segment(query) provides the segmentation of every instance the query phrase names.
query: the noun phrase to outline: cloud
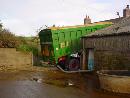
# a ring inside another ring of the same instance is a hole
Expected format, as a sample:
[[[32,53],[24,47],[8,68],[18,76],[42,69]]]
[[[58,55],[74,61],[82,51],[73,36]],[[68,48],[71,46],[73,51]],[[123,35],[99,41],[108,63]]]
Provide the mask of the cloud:
[[[1,22],[5,23],[3,24],[5,28],[10,29],[8,30],[12,30],[10,31],[14,33],[17,35],[23,36],[28,35],[26,36],[32,35],[34,34],[29,33],[31,32],[26,32],[29,31],[33,28],[31,28],[29,24],[26,23],[26,22],[19,19],[6,19]],[[32,29],[32,33],[33,33],[34,32]]]
[[[46,25],[51,26],[54,24],[55,24],[58,26],[68,25],[72,25],[83,24],[83,19],[87,13],[90,17],[91,17],[93,22],[95,21],[99,21],[117,17],[116,15],[116,11],[118,11],[122,14],[122,10],[128,2],[129,1],[123,0],[79,0],[11,0],[11,2],[8,0],[1,0],[0,13],[0,18],[6,27],[10,29],[13,32],[18,35],[22,35],[27,36],[32,35],[36,35],[36,31],[42,26]],[[6,3],[9,2],[11,3]]]

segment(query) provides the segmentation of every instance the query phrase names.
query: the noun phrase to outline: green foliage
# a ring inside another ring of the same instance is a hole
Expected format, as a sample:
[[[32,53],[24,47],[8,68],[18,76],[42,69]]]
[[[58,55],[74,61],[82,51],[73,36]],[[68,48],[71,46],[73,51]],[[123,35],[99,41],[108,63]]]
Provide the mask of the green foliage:
[[[3,26],[1,22],[0,24],[0,48],[12,48],[16,47],[17,41],[17,40],[14,34],[8,30],[7,29],[3,29]]]
[[[0,48],[18,48],[16,49],[21,51],[28,52],[33,52],[34,55],[37,55],[38,53],[37,38],[39,37],[30,37],[16,36],[11,32],[9,30],[1,28],[3,27],[2,23],[0,23]]]
[[[21,44],[23,45],[19,45],[17,48],[18,50],[26,52],[33,52],[34,55],[37,55],[38,53],[38,48],[27,44]]]
[[[6,29],[2,29],[1,31],[0,29],[0,48],[12,48],[16,47],[17,41],[15,35],[10,32],[10,31]]]
[[[39,53],[37,44],[34,39],[34,37],[25,37],[19,36],[18,38],[17,36],[18,42],[17,50],[19,50],[25,52],[31,52],[35,55],[39,55],[37,54]]]
[[[3,26],[1,22],[0,23],[0,31],[1,31]]]

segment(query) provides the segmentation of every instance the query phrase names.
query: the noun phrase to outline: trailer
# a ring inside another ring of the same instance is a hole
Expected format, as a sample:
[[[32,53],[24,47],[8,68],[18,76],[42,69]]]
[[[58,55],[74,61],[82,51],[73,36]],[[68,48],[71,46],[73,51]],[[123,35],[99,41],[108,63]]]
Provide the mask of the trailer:
[[[79,70],[81,66],[80,65],[80,56],[82,52],[82,46],[80,37],[84,36],[85,35],[95,31],[109,26],[113,24],[110,22],[98,22],[100,23],[96,23],[85,25],[70,26],[62,27],[51,27],[44,29],[39,32],[40,43],[41,47],[41,52],[43,59],[43,61],[47,62],[51,64],[55,64],[58,65],[65,70],[76,71],[74,70]]]

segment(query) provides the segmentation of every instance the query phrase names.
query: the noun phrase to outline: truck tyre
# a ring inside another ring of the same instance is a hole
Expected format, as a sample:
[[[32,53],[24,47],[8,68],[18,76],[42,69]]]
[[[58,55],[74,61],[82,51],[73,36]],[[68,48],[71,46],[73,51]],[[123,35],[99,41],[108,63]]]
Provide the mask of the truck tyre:
[[[58,61],[58,65],[63,69],[65,69],[65,62],[64,61],[60,61],[59,63]]]
[[[68,66],[68,69],[71,71],[75,71],[79,69],[80,68],[80,64],[78,59],[70,59]]]

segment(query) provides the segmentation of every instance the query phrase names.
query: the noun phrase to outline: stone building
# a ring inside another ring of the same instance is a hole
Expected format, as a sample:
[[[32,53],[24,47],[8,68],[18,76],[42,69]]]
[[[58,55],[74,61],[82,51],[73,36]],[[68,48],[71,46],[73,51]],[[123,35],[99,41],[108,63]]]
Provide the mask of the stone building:
[[[127,6],[123,11],[123,17],[129,17],[130,15],[130,9],[128,4]]]
[[[124,10],[123,8],[123,17],[118,16],[120,17],[119,18],[111,19],[103,21],[99,21],[102,22],[111,22],[115,24],[116,23],[117,23],[124,18],[129,17],[130,15],[130,8],[128,4]],[[91,22],[91,18],[90,17],[86,15],[86,17],[84,19],[84,25],[90,24]],[[119,14],[119,13],[118,12],[118,14]]]
[[[124,45],[129,44],[130,44],[129,38],[125,38],[125,36],[128,37],[127,34],[127,32],[129,36],[130,21],[129,16],[130,16],[130,12],[129,5],[126,5],[128,6],[124,9],[123,10],[123,17],[121,17],[113,19],[102,21],[100,22],[111,22],[116,25],[114,25],[105,29],[97,31],[89,35],[85,36],[80,39],[82,39],[83,47],[83,54],[81,58],[82,62],[82,67],[83,69],[87,68],[84,66],[88,65],[88,69],[91,70],[94,68],[94,64],[95,66],[95,68],[98,69],[118,69],[123,67],[124,69],[128,69],[129,66],[126,66],[130,64],[130,59],[129,61],[130,54],[128,53],[127,53],[129,49],[128,48],[129,46],[124,48]],[[86,20],[88,19],[86,15]],[[87,20],[86,23],[88,22],[89,23]],[[127,50],[126,50],[127,47],[128,50]],[[122,66],[117,66],[120,65]],[[126,58],[125,56],[126,54]]]
[[[90,24],[91,22],[91,21],[90,17],[86,15],[86,17],[84,19],[84,25]]]
[[[109,22],[116,23],[123,19],[123,18],[128,17],[130,16],[130,9],[128,4],[124,10],[123,8],[123,17],[115,18],[116,19],[111,19],[103,21],[99,21],[102,22]],[[84,25],[92,23],[91,22],[91,21],[90,17],[86,15],[86,17],[84,19]]]
[[[88,70],[92,70],[93,68],[98,69],[130,69],[130,17],[125,17],[117,23],[107,28],[100,30],[99,30],[95,32],[85,36],[81,38],[83,45],[83,54],[81,59],[82,61],[82,65],[84,66],[88,65],[90,69]]]

